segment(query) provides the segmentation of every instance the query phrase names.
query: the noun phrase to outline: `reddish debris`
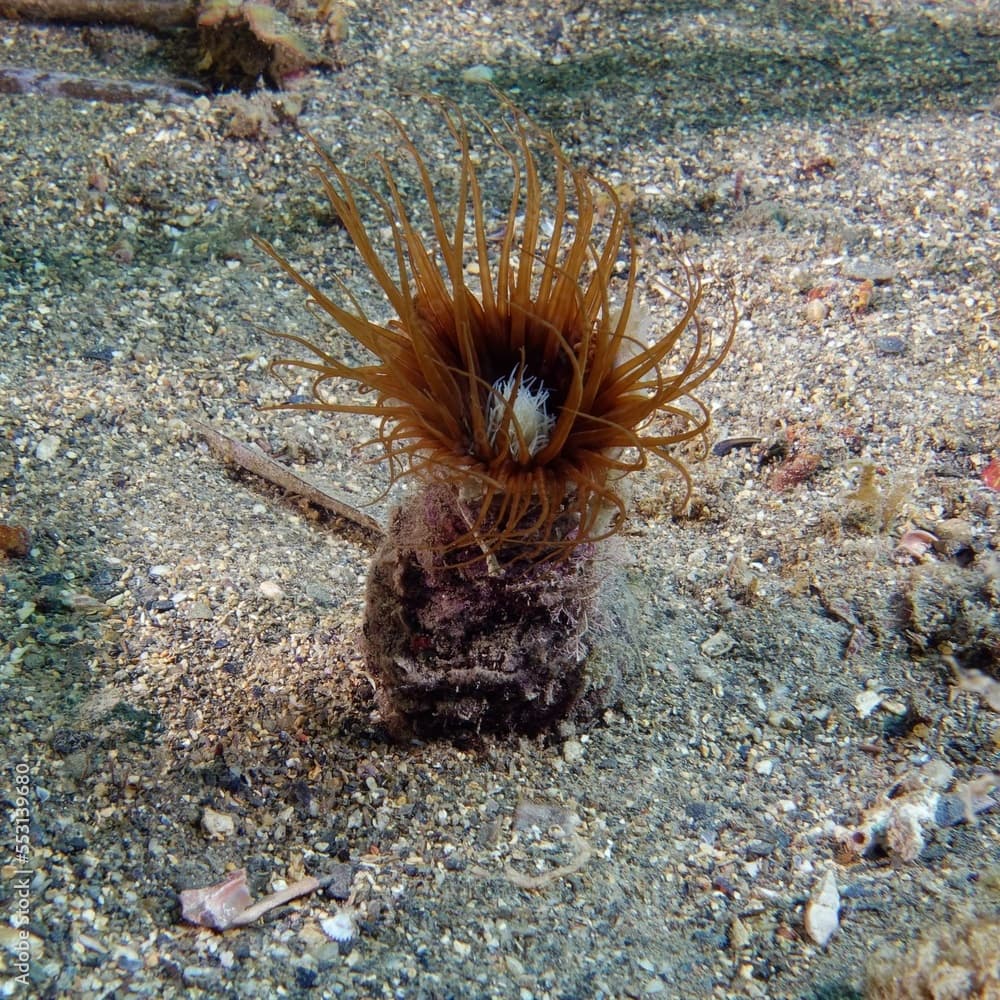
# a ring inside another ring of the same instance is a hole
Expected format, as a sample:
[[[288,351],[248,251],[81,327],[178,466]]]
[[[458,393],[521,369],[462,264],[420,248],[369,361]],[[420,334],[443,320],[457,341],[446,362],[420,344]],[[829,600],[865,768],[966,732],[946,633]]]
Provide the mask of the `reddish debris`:
[[[26,557],[30,548],[30,534],[27,528],[19,525],[0,524],[0,554],[15,557]]]
[[[768,481],[769,487],[776,492],[782,492],[800,484],[811,477],[819,467],[821,463],[821,458],[818,454],[810,453],[805,453],[794,456],[783,463],[773,472]]]
[[[994,458],[987,466],[984,470],[981,477],[984,484],[990,489],[996,491],[1000,491],[1000,458]]]

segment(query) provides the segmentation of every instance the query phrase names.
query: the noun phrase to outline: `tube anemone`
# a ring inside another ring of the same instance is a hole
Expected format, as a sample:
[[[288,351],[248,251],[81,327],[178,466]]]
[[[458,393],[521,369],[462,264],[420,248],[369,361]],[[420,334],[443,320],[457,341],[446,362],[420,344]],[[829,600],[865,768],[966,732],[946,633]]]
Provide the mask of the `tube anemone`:
[[[627,511],[618,481],[656,456],[677,470],[690,494],[691,477],[673,447],[706,433],[709,410],[690,394],[718,368],[732,341],[734,322],[716,350],[697,314],[703,290],[699,275],[683,262],[677,322],[650,343],[638,341],[631,331],[639,258],[626,210],[610,183],[572,165],[554,138],[508,106],[506,123],[499,129],[480,123],[479,138],[507,159],[512,181],[499,234],[493,235],[468,123],[455,108],[442,102],[439,109],[457,148],[457,180],[447,205],[437,192],[431,167],[401,122],[391,115],[403,157],[417,178],[423,209],[419,217],[404,195],[401,166],[379,155],[382,183],[378,190],[353,179],[312,139],[324,165],[316,171],[333,210],[395,315],[385,323],[371,320],[350,292],[338,300],[308,280],[263,238],[256,241],[330,318],[370,353],[364,364],[352,364],[293,333],[277,334],[305,350],[307,356],[275,358],[272,371],[297,370],[311,377],[313,399],[278,406],[376,417],[379,458],[387,461],[391,483],[408,474],[445,484],[455,492],[466,528],[446,545],[495,564],[565,558],[575,547],[597,541],[620,529]],[[344,381],[361,389],[354,402],[330,398],[329,385]],[[379,253],[376,225],[389,226],[391,252]],[[361,200],[374,200],[381,218],[367,221]],[[685,334],[691,341],[676,362]]]
[[[385,323],[372,320],[342,283],[334,298],[305,278],[268,243],[258,241],[319,308],[367,351],[368,357],[354,364],[293,333],[279,334],[307,354],[276,358],[270,367],[309,376],[313,398],[283,406],[375,417],[378,457],[388,462],[390,481],[416,474],[421,485],[395,508],[368,575],[363,647],[383,722],[396,736],[485,731],[538,732],[563,719],[586,725],[618,701],[624,681],[641,663],[636,606],[611,539],[626,517],[621,478],[657,456],[679,473],[690,493],[691,476],[672,448],[706,433],[709,410],[690,394],[717,368],[731,343],[735,322],[716,349],[698,316],[703,287],[697,272],[681,261],[674,324],[649,343],[632,333],[639,257],[626,211],[611,184],[573,166],[553,138],[508,105],[505,124],[496,129],[475,120],[475,149],[468,122],[452,105],[437,105],[458,151],[450,195],[440,194],[434,170],[396,117],[399,157],[377,157],[380,179],[376,187],[355,181],[314,141],[324,165],[318,174],[328,200],[394,315]],[[507,198],[485,197],[504,186],[489,169],[497,159],[509,178]],[[352,401],[333,396],[327,390],[344,381],[361,390]]]

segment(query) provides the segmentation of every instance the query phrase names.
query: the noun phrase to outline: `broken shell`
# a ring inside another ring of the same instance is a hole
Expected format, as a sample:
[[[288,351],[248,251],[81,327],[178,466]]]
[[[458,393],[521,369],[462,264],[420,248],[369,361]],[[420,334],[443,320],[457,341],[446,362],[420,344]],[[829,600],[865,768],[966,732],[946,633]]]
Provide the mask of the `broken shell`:
[[[351,908],[340,908],[334,916],[324,918],[319,921],[321,929],[332,940],[339,942],[347,942],[353,939],[356,932],[356,912]]]
[[[908,560],[920,561],[932,548],[938,540],[936,536],[929,532],[919,529],[908,530],[903,534],[893,552],[893,557],[896,562]]]
[[[869,717],[872,713],[883,701],[883,697],[879,690],[869,688],[861,692],[855,697],[854,702],[856,710],[860,718],[864,719]]]
[[[181,891],[180,896],[182,911],[182,918],[190,923],[218,930],[224,930],[232,925],[234,920],[251,905],[252,899],[247,886],[245,869],[240,869],[231,873],[225,880],[209,887]]]

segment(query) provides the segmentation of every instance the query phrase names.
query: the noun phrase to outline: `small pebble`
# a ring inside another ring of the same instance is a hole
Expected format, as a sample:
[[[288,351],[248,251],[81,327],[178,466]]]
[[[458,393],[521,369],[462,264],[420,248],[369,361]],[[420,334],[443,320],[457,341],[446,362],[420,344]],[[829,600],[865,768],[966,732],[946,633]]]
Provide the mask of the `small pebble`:
[[[906,349],[906,343],[903,338],[896,336],[880,336],[875,339],[875,347],[879,353],[887,355],[900,355],[905,353]]]
[[[724,631],[720,630],[715,633],[701,644],[701,650],[706,656],[713,657],[718,657],[723,655],[730,651],[735,645],[735,640]]]
[[[235,833],[235,820],[231,815],[206,807],[203,812],[201,822],[203,830],[210,836],[218,839],[222,839],[231,836]]]
[[[807,320],[811,323],[818,324],[823,322],[829,313],[829,307],[825,301],[819,298],[810,300],[806,303],[805,310],[805,315]]]
[[[495,75],[492,68],[483,64],[476,64],[465,69],[461,74],[461,78],[464,83],[491,83]]]
[[[876,284],[885,284],[891,282],[895,277],[896,269],[887,262],[878,260],[852,259],[845,262],[843,272],[847,278],[860,281],[869,280]]]
[[[859,717],[863,719],[869,717],[882,701],[882,696],[877,689],[866,689],[858,694],[854,700],[855,707]]]

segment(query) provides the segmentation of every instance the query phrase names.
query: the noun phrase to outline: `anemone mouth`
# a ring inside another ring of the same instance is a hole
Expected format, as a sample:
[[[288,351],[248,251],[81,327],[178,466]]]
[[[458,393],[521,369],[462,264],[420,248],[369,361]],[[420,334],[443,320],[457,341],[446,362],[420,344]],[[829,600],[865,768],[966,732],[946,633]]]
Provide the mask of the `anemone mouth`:
[[[710,411],[690,394],[718,367],[732,342],[736,315],[717,348],[698,315],[703,286],[698,272],[681,260],[676,321],[648,343],[637,339],[630,324],[639,259],[627,213],[611,184],[572,165],[555,140],[507,103],[502,127],[466,119],[452,104],[434,101],[458,150],[457,180],[446,202],[432,171],[402,122],[390,115],[402,152],[400,161],[379,157],[380,185],[354,181],[311,135],[324,167],[316,170],[330,204],[395,317],[385,324],[372,321],[342,281],[338,298],[309,281],[265,240],[256,241],[307,294],[311,303],[343,329],[370,357],[354,364],[293,333],[277,333],[309,356],[274,358],[271,371],[293,370],[311,377],[312,400],[275,406],[370,415],[378,420],[377,459],[387,461],[390,483],[408,474],[445,481],[473,501],[468,532],[455,546],[473,543],[486,555],[537,560],[615,532],[627,513],[617,481],[656,455],[680,474],[690,492],[691,476],[672,448],[707,431]],[[483,193],[480,162],[490,150],[507,164],[510,194],[498,206]],[[329,397],[330,385],[351,382],[362,391],[354,402]],[[669,430],[657,430],[657,414],[669,416]],[[376,206],[376,221],[361,201]]]
[[[492,394],[487,407],[487,439],[495,449],[501,450],[505,447],[515,461],[526,462],[533,458],[548,444],[556,419],[547,408],[549,391],[536,377],[526,377],[515,368],[510,375],[493,383]]]

